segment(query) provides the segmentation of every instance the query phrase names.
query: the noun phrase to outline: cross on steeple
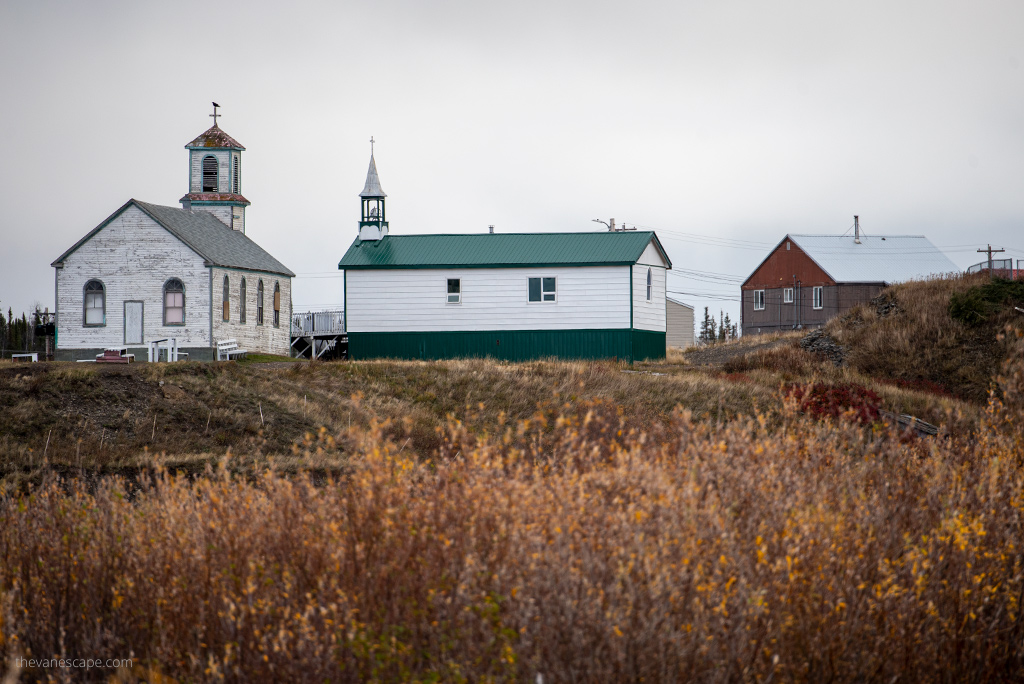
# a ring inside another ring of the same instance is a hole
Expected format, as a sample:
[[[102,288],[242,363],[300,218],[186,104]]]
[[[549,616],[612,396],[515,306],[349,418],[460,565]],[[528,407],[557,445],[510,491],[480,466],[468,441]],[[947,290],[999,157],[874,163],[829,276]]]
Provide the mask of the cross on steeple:
[[[212,102],[214,110],[214,114],[208,115],[214,118],[214,126],[217,127],[217,118],[223,115],[217,114],[217,110],[220,106],[216,102]]]

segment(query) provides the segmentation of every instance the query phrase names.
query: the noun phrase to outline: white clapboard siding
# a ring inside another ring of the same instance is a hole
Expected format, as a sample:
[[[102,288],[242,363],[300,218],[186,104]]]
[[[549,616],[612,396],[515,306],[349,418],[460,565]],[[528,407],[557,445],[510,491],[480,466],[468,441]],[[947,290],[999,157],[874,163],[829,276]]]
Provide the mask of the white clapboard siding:
[[[354,270],[347,272],[347,328],[349,332],[514,330],[624,329],[629,327],[629,267],[594,267],[462,269]],[[528,303],[528,277],[557,277],[557,303]],[[447,278],[461,278],[462,303],[447,304]]]
[[[202,258],[135,206],[131,206],[65,259],[63,268],[57,269],[58,349],[100,348],[124,345],[124,301],[143,301],[144,340],[175,337],[181,347],[210,346],[209,293],[209,274]],[[163,286],[171,278],[181,279],[185,289],[185,326],[163,326]],[[105,326],[84,328],[84,286],[91,279],[99,279],[105,286]]]
[[[636,263],[646,265],[659,266],[664,268],[668,268],[668,265],[655,245],[653,239],[647,246],[641,256]]]
[[[214,311],[213,327],[215,340],[236,339],[240,348],[255,352],[288,355],[290,347],[290,325],[292,308],[290,279],[280,275],[213,267],[213,289]],[[273,326],[273,303],[275,282],[281,287],[281,308],[278,328]],[[260,279],[264,282],[264,325],[257,325],[257,292]],[[242,278],[246,279],[246,321],[243,325],[240,321],[239,295]],[[229,322],[223,321],[223,284],[226,275],[229,283]]]
[[[661,332],[666,332],[666,290],[667,270],[663,266],[642,264],[638,263],[632,267],[633,279],[633,328]],[[647,273],[650,268],[652,278],[652,299],[648,301],[646,295]]]

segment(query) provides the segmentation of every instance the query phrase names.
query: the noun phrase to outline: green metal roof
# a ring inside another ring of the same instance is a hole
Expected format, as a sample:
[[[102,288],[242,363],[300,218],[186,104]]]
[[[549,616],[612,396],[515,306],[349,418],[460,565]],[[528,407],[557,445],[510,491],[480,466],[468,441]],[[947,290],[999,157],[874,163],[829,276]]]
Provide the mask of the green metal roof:
[[[390,235],[376,241],[355,240],[339,263],[339,269],[350,270],[461,268],[507,268],[520,267],[625,265],[635,264],[652,240],[670,268],[672,264],[653,231],[621,231],[613,232],[490,234]]]

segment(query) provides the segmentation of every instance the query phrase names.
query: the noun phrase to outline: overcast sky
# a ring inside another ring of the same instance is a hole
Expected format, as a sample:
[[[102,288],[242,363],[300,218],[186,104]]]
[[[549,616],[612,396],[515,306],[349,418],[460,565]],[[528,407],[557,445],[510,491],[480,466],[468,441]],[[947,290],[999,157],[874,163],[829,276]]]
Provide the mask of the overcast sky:
[[[0,0],[0,307],[28,311],[35,303],[53,308],[53,260],[130,198],[174,206],[187,189],[187,142],[210,126],[210,101],[222,104],[221,127],[244,145],[242,192],[249,200],[247,234],[296,272],[295,309],[338,307],[343,299],[336,264],[355,236],[372,134],[392,234],[448,232],[542,232],[595,230],[597,217],[656,229],[677,268],[717,274],[700,280],[673,273],[668,288],[686,301],[738,314],[738,285],[718,274],[744,279],[786,232],[842,234],[858,213],[868,234],[925,234],[962,268],[981,260],[975,249],[989,242],[1024,260],[1024,2],[1000,2],[773,2],[429,1],[321,2],[65,2]]]

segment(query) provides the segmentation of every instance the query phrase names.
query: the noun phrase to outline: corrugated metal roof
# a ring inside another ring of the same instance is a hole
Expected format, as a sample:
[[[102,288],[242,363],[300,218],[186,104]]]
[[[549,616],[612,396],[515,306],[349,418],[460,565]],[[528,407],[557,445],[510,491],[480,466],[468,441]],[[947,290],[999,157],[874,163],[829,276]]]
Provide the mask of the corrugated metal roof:
[[[403,269],[426,268],[624,265],[636,263],[649,243],[653,241],[671,268],[671,263],[654,232],[624,231],[618,232],[499,234],[393,235],[374,241],[355,240],[339,263],[339,269]]]
[[[360,197],[366,198],[387,197],[380,185],[379,178],[372,153],[367,176],[363,191],[360,193]]]
[[[268,272],[293,277],[294,273],[278,261],[253,241],[240,232],[229,228],[209,212],[199,210],[187,211],[182,209],[151,204],[132,199],[58,258],[50,265],[57,265],[133,203],[141,210],[187,245],[200,256],[216,266]]]
[[[895,283],[953,272],[960,272],[959,268],[924,236],[899,235],[895,236],[860,236],[861,244],[855,244],[853,236],[789,234],[788,238],[794,242],[837,282],[876,282]]]
[[[246,150],[243,146],[221,129],[215,123],[212,127],[203,133],[185,146],[190,149],[195,148],[220,148]]]

